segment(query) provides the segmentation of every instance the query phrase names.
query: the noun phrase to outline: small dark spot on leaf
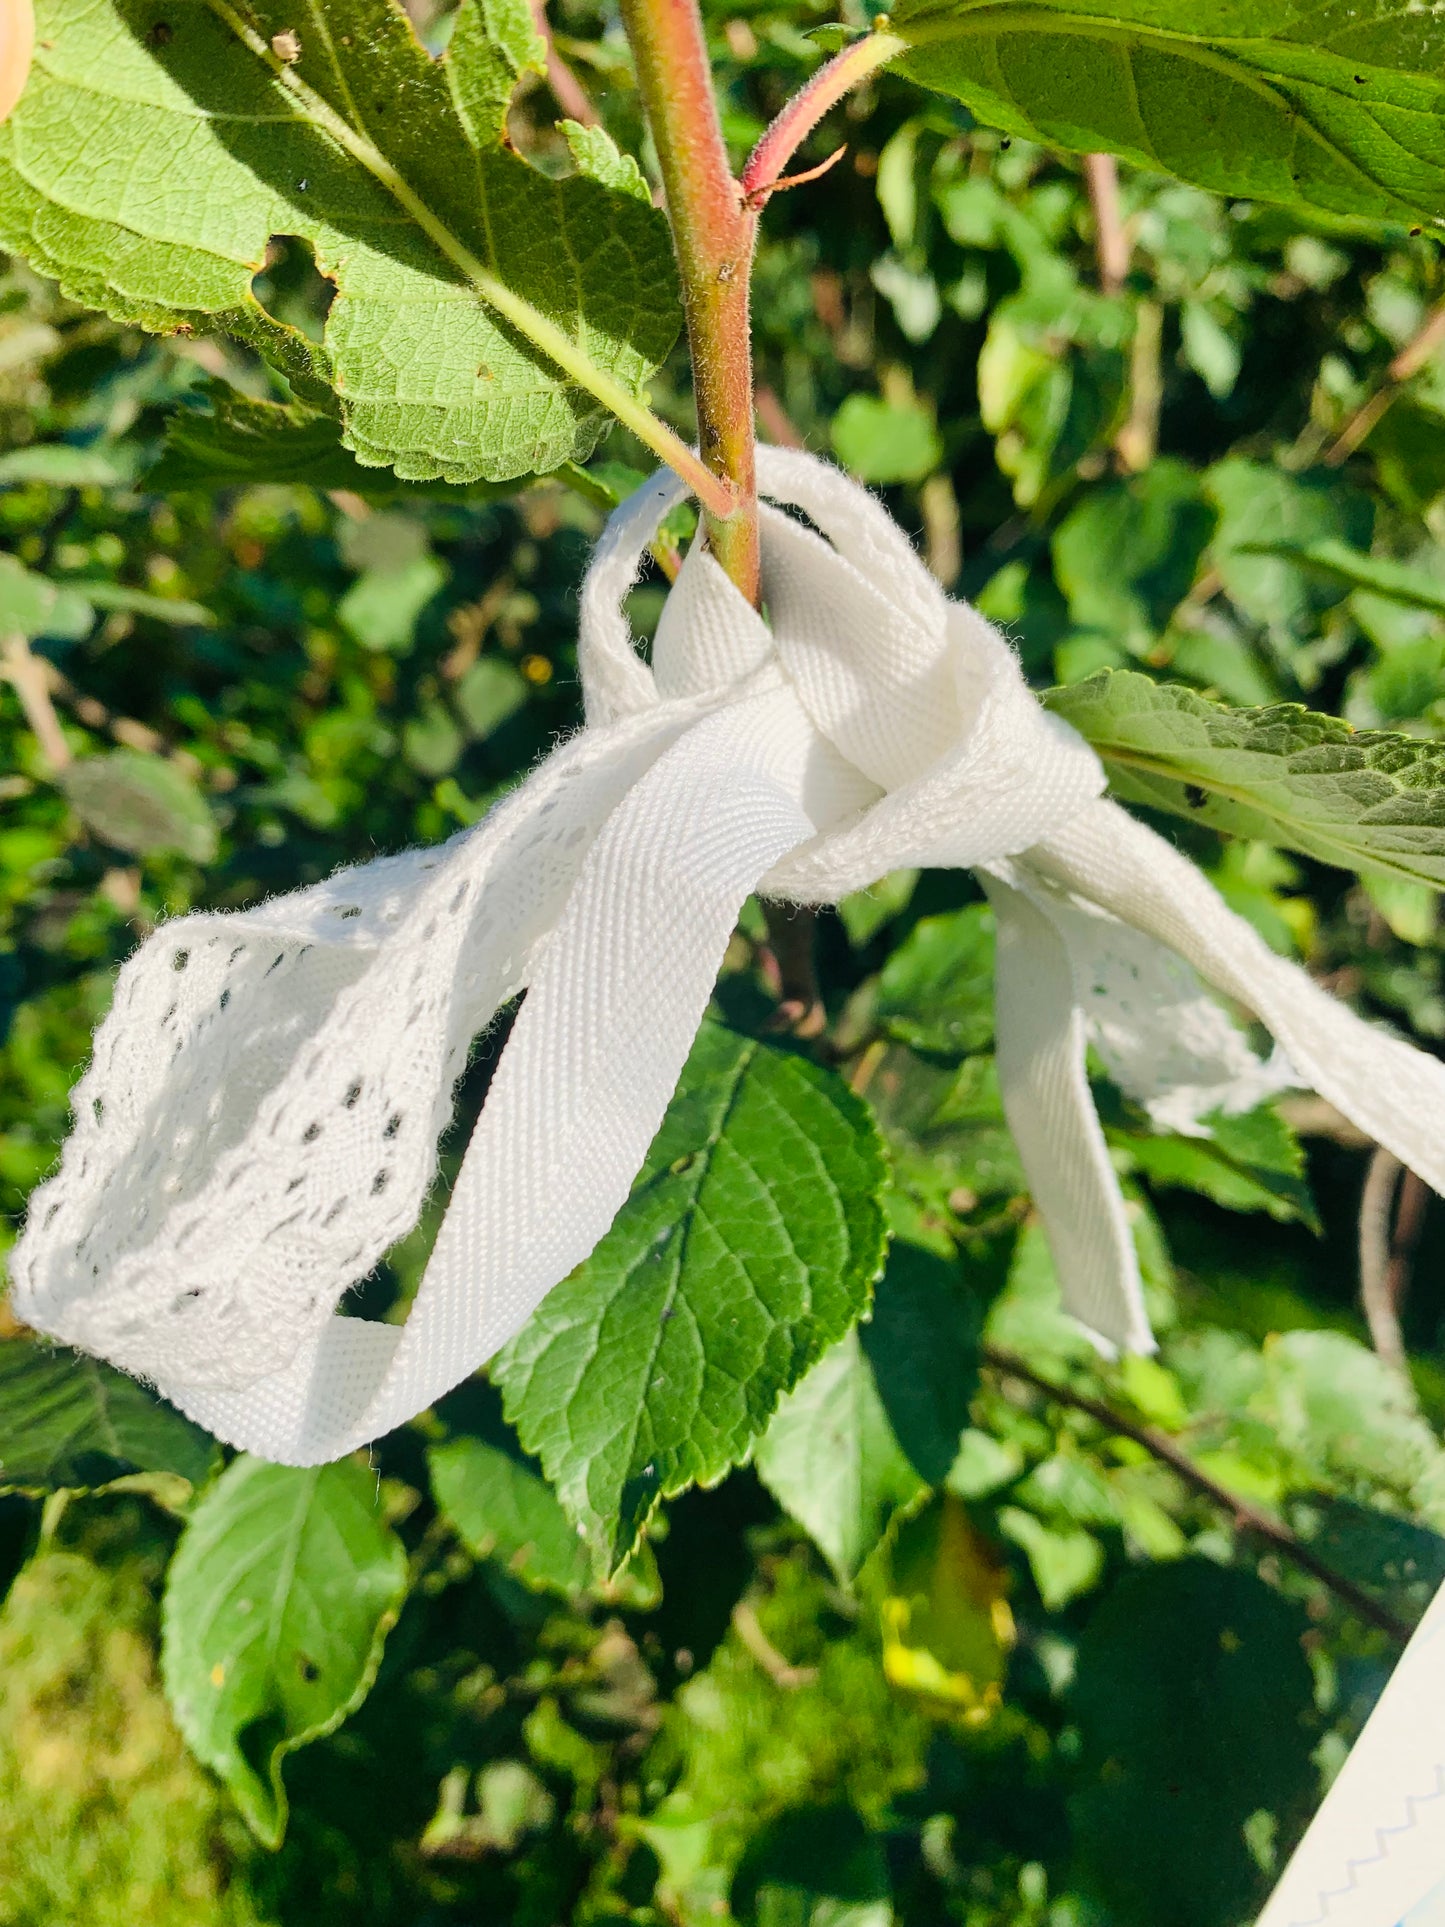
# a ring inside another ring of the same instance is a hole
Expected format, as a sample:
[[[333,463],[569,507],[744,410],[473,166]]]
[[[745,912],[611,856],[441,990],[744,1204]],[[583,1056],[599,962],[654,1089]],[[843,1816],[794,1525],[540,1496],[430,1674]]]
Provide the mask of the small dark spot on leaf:
[[[299,1653],[297,1659],[298,1669],[303,1680],[310,1684],[320,1677],[320,1666],[305,1653]]]
[[[149,44],[154,47],[165,47],[173,40],[174,30],[169,21],[157,20],[148,31],[147,38]]]
[[[1207,791],[1199,785],[1187,783],[1184,787],[1184,800],[1189,807],[1196,809],[1203,807],[1208,799]]]

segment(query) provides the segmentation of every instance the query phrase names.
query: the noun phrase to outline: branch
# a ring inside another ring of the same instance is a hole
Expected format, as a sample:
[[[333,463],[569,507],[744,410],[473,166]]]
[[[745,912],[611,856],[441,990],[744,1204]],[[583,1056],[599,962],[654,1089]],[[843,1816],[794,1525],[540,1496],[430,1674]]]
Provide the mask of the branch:
[[[1329,466],[1340,466],[1360,446],[1397,397],[1402,387],[1429,362],[1445,343],[1445,301],[1432,310],[1419,330],[1397,353],[1388,365],[1384,383],[1355,410],[1324,457]]]
[[[634,56],[640,95],[656,148],[679,267],[691,355],[701,451],[706,468],[723,484],[723,502],[703,496],[707,536],[717,559],[751,603],[758,603],[760,581],[755,479],[749,290],[757,214],[739,196],[722,138],[703,27],[696,0],[621,0],[622,18]]]
[[[1121,208],[1117,164],[1112,154],[1090,153],[1083,156],[1083,171],[1095,222],[1095,246],[1101,292],[1114,296],[1121,291],[1129,271],[1131,247]]]
[[[1228,1490],[1195,1463],[1172,1437],[1152,1426],[1133,1422],[1098,1400],[1041,1376],[1016,1356],[986,1343],[979,1349],[982,1362],[995,1371],[1034,1387],[1055,1403],[1081,1411],[1109,1431],[1133,1441],[1170,1468],[1193,1489],[1231,1517],[1237,1529],[1253,1534],[1325,1586],[1360,1618],[1403,1645],[1409,1640],[1412,1629],[1347,1577],[1335,1571],[1285,1524]]]

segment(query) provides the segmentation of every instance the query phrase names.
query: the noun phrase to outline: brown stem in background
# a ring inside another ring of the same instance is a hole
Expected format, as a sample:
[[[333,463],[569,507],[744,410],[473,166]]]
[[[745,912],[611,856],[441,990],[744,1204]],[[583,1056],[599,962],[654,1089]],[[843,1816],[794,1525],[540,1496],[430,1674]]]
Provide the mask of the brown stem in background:
[[[1188,1485],[1228,1515],[1237,1529],[1260,1539],[1323,1585],[1362,1620],[1404,1645],[1412,1629],[1355,1583],[1329,1566],[1285,1524],[1227,1489],[1194,1462],[1172,1437],[1152,1426],[1134,1422],[1093,1397],[1047,1379],[1012,1354],[985,1343],[980,1349],[981,1362],[996,1372],[1033,1387],[1053,1402],[1082,1412],[1109,1431],[1136,1443],[1170,1468]]]
[[[777,446],[801,450],[805,447],[804,439],[790,417],[775,390],[767,384],[758,384],[755,393],[755,407],[757,418],[769,442]]]
[[[546,0],[530,0],[535,28],[545,44],[547,84],[562,115],[587,127],[601,125],[601,119],[578,78],[558,53],[546,9]]]
[[[1426,1185],[1381,1146],[1371,1159],[1362,1194],[1359,1219],[1360,1299],[1375,1351],[1413,1391],[1400,1322],[1401,1307],[1408,1288],[1413,1257],[1421,1233],[1428,1194]]]
[[[815,1682],[818,1677],[818,1668],[807,1666],[794,1666],[773,1644],[764,1630],[753,1607],[746,1601],[741,1601],[733,1608],[732,1625],[744,1647],[764,1672],[780,1689],[790,1691]]]
[[[24,634],[8,634],[0,643],[0,670],[15,689],[27,722],[51,771],[58,775],[71,763],[72,756],[53,703],[45,665],[33,655]]]
[[[1115,439],[1115,449],[1121,465],[1130,473],[1141,473],[1152,465],[1156,454],[1163,395],[1162,356],[1163,309],[1157,301],[1139,300],[1135,312],[1135,326],[1130,362],[1130,409],[1128,418]]]
[[[1083,172],[1095,222],[1095,246],[1101,292],[1113,296],[1121,291],[1129,271],[1131,246],[1122,213],[1117,164],[1112,154],[1090,153],[1083,156]]]
[[[1397,397],[1402,387],[1428,363],[1445,344],[1445,301],[1432,310],[1419,330],[1397,353],[1388,365],[1384,383],[1359,406],[1346,422],[1339,435],[1324,457],[1326,465],[1339,466],[1361,445]]]
[[[767,901],[763,905],[768,933],[768,951],[776,967],[779,1007],[776,1026],[804,1039],[817,1037],[826,1029],[827,1017],[816,970],[815,945],[817,914],[813,908]]]

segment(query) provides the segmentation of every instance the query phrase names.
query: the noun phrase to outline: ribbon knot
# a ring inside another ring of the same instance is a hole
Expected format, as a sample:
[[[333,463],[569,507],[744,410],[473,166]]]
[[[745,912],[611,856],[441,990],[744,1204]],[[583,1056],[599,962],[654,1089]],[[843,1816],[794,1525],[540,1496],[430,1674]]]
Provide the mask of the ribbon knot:
[[[740,908],[751,892],[828,904],[902,866],[973,866],[998,917],[997,1052],[1004,1106],[1052,1246],[1065,1303],[1108,1346],[1152,1346],[1124,1204],[1088,1090],[1086,1047],[1164,1127],[1202,1133],[1211,1112],[1246,1109],[1287,1082],[1308,1081],[1438,1189],[1445,1188],[1445,1068],[1359,1020],[1270,950],[1172,846],[1102,798],[1103,773],[1089,745],[1036,703],[1006,642],[968,605],[945,598],[880,505],[826,463],[762,450],[763,548],[765,616],[748,607],[704,548],[694,545],[665,604],[650,666],[639,655],[621,609],[648,540],[684,490],[670,477],[647,483],[607,524],[582,589],[579,654],[588,722],[478,825],[436,849],[388,857],[240,913],[196,913],[162,927],[125,963],[76,1101],[60,1169],[35,1194],[12,1264],[17,1312],[36,1327],[144,1377],[224,1440],[299,1465],[336,1457],[406,1421],[484,1362],[602,1237],[628,1193],[676,1084]],[[398,1327],[343,1315],[340,1301],[417,1222],[472,1041],[522,989],[527,993],[498,1065],[407,1323]],[[1285,1048],[1263,1061],[1199,976],[1262,1020]]]

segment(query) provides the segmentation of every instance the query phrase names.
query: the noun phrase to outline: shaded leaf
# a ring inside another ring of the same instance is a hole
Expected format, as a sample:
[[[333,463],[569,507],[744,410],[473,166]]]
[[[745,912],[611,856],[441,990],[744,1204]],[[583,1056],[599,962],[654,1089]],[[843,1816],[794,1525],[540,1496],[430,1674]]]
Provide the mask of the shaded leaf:
[[[167,417],[164,452],[145,474],[144,486],[157,492],[288,483],[326,490],[348,489],[366,496],[408,494],[473,499],[501,498],[514,492],[512,486],[474,481],[464,488],[444,481],[404,483],[388,469],[364,466],[344,444],[342,426],[335,416],[297,404],[283,404],[244,398],[216,382],[206,392],[209,409],[178,408]]]
[[[1010,1577],[994,1545],[975,1527],[965,1503],[951,1494],[941,1494],[901,1526],[888,1552],[884,1596],[881,1603],[884,1672],[892,1684],[972,1724],[984,1723],[998,1706],[1016,1631],[1006,1597]]]
[[[1268,1885],[1245,1840],[1244,1823],[1262,1810],[1290,1823],[1315,1800],[1313,1678],[1301,1643],[1309,1624],[1301,1608],[1271,1591],[1252,1574],[1192,1559],[1126,1576],[1092,1616],[1080,1645],[1072,1705],[1083,1739],[1083,1780],[1072,1804],[1081,1868],[1121,1926],[1227,1927],[1254,1914]]]
[[[877,1014],[889,1033],[916,1049],[943,1056],[961,1057],[987,1046],[993,1036],[993,913],[984,905],[975,905],[920,921],[890,956],[880,977]]]
[[[1445,615],[1445,580],[1419,567],[1369,555],[1342,542],[1325,540],[1302,546],[1285,543],[1259,543],[1257,553],[1278,555],[1349,589],[1361,589],[1408,607]]]
[[[744,1927],[889,1927],[894,1918],[888,1869],[881,1842],[851,1808],[807,1808],[782,1815],[753,1843],[733,1880],[729,1912]]]
[[[406,1590],[408,1565],[400,1542],[379,1516],[376,1476],[355,1459],[301,1470],[242,1456],[234,1461],[194,1509],[171,1565],[163,1608],[163,1677],[175,1717],[192,1750],[226,1782],[251,1830],[268,1846],[280,1844],[288,1814],[281,1769],[286,1754],[336,1728],[367,1694]]]
[[[1147,649],[1190,588],[1214,526],[1215,514],[1201,493],[1198,477],[1182,463],[1166,459],[1156,462],[1143,475],[1095,489],[1067,516],[1052,539],[1056,578],[1067,596],[1072,618],[1081,628],[1101,631],[1138,654]]]
[[[586,1588],[592,1569],[587,1547],[545,1480],[533,1469],[505,1451],[478,1438],[463,1436],[431,1449],[428,1457],[433,1491],[438,1505],[475,1557],[495,1559],[527,1586],[571,1596]]]
[[[978,1307],[963,1286],[956,1266],[918,1245],[897,1238],[892,1245],[884,1277],[877,1290],[871,1318],[859,1328],[863,1353],[873,1371],[880,1399],[899,1444],[921,1478],[930,1485],[942,1484],[955,1462],[977,1384],[979,1321]]]
[[[215,1468],[218,1455],[214,1440],[136,1381],[94,1359],[19,1339],[0,1344],[0,1489],[53,1490],[62,1487],[94,1487],[134,1472],[166,1472],[200,1486]]]

